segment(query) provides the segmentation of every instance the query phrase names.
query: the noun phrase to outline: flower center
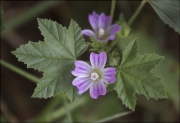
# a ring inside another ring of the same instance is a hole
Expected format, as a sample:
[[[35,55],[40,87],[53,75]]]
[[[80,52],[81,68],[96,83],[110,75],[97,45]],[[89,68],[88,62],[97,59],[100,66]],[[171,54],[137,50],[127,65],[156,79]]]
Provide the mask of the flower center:
[[[91,73],[91,78],[92,80],[96,80],[100,77],[99,76],[96,72],[92,72],[94,73]]]
[[[99,36],[98,34],[99,38],[105,35],[105,32],[103,28],[100,28],[99,31]]]

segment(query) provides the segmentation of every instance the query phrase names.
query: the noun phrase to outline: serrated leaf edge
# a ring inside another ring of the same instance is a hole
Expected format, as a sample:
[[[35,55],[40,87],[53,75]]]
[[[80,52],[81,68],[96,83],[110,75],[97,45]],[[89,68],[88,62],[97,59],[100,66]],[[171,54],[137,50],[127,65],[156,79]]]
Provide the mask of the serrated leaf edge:
[[[164,22],[166,21],[163,21],[163,20],[157,13],[157,12],[155,13],[159,16],[164,23],[166,25],[170,25],[168,26],[175,30],[176,33],[177,31],[180,35],[180,28],[173,20],[174,24],[175,24],[179,27],[179,31],[177,28],[177,30],[172,26],[167,23]],[[148,1],[149,3],[154,5],[155,6],[156,6],[156,8],[162,12],[164,14],[168,17],[170,17],[166,15],[168,14],[166,14],[159,9],[159,8],[149,0]],[[154,11],[156,11],[153,6],[151,5],[153,7]]]

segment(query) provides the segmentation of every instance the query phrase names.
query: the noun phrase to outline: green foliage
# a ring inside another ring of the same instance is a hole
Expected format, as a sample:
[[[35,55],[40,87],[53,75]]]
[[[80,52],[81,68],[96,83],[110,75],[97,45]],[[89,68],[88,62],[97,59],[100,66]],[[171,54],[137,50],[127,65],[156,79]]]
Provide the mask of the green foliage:
[[[119,19],[116,23],[120,25],[121,27],[120,31],[117,33],[119,37],[127,37],[129,34],[131,30],[131,29],[125,20],[125,18],[122,12],[119,16]]]
[[[30,41],[28,44],[20,46],[17,50],[12,52],[18,59],[18,60],[23,62],[28,65],[26,66],[29,68],[33,68],[44,72],[43,76],[38,83],[32,96],[33,97],[42,98],[46,98],[51,97],[60,93],[66,93],[71,101],[75,99],[78,95],[77,90],[76,88],[72,86],[72,81],[74,77],[72,76],[71,71],[73,70],[74,66],[74,62],[78,56],[79,56],[87,49],[87,45],[86,45],[81,33],[81,30],[78,25],[75,21],[71,20],[69,28],[67,29],[63,27],[56,22],[50,21],[52,20],[42,19],[38,19],[39,28],[41,32],[41,33],[44,37],[44,42],[40,41],[38,43],[32,42]]]
[[[106,42],[100,42],[96,40],[96,39],[91,36],[90,37],[91,42],[87,42],[88,45],[91,46],[89,50],[90,51],[94,51],[99,53],[103,51],[106,51],[107,49],[107,47],[105,45],[108,43]]]
[[[153,74],[151,71],[157,65],[161,62],[164,57],[158,55],[152,54],[147,54],[141,55],[137,54],[138,50],[137,42],[136,40],[138,39],[136,39],[130,43],[126,48],[122,55],[122,60],[119,66],[119,68],[116,75],[116,80],[115,84],[108,86],[110,89],[113,88],[117,91],[118,95],[118,96],[127,107],[133,110],[135,109],[136,99],[135,93],[144,95],[149,99],[150,97],[156,99],[161,98],[165,98],[167,97],[164,90],[163,86],[160,81],[161,79]]]
[[[108,60],[108,64],[113,67],[117,67],[121,58],[121,57],[117,49],[116,49],[112,51],[113,52],[109,54],[111,55],[107,54],[109,55]]]
[[[176,31],[180,33],[180,17],[179,15],[180,11],[179,7],[180,5],[180,1],[178,0],[149,0],[149,2],[154,9],[158,15],[164,22],[166,24],[167,24],[171,27]]]

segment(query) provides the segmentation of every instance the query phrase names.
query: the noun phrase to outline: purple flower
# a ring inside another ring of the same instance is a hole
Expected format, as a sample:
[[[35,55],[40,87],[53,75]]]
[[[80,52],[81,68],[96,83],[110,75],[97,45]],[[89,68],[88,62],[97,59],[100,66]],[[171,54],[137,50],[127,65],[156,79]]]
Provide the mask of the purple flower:
[[[102,13],[99,15],[94,12],[93,11],[92,15],[89,15],[89,21],[94,31],[87,29],[82,30],[82,33],[87,36],[91,36],[90,35],[96,39],[97,40],[101,42],[105,42],[109,40],[114,40],[115,38],[115,34],[120,30],[120,26],[116,24],[110,25],[111,23],[111,16],[107,16],[103,13]]]
[[[107,60],[107,57],[105,52],[101,52],[100,54],[96,54],[92,52],[90,55],[90,60],[92,67],[90,65],[83,61],[76,61],[75,64],[76,67],[75,68],[72,72],[73,75],[77,77],[73,80],[72,84],[78,88],[78,93],[81,94],[88,90],[90,87],[90,96],[95,99],[97,99],[99,95],[105,95],[106,93],[106,87],[104,83],[110,84],[115,82],[116,81],[115,74],[116,69],[112,67],[104,68]]]

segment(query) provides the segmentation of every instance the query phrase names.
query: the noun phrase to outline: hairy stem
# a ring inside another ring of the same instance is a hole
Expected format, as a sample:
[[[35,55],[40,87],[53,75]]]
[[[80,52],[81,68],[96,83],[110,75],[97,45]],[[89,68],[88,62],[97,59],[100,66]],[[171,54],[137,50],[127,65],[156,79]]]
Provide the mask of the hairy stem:
[[[142,0],[142,1],[138,8],[137,9],[128,22],[129,27],[130,26],[136,18],[140,12],[147,1],[146,0]]]
[[[116,0],[112,0],[111,9],[111,19],[112,17],[111,24],[113,20],[115,5],[116,3]]]

